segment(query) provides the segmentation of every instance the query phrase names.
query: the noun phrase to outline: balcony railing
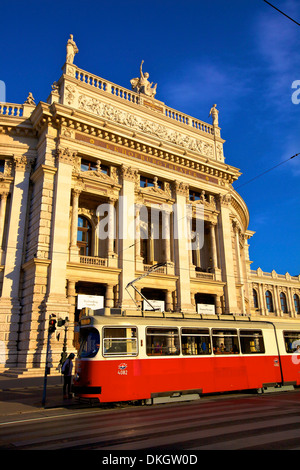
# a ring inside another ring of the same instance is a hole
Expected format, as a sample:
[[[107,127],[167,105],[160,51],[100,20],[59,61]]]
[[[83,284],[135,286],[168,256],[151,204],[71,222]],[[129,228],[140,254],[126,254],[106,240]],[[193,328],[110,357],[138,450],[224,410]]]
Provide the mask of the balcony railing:
[[[108,260],[107,258],[103,258],[88,256],[84,256],[80,255],[80,263],[83,264],[97,266],[107,266],[108,264]]]
[[[111,82],[74,66],[75,68],[75,79],[85,84],[90,86],[95,90],[100,90],[109,94],[111,94],[127,101],[138,104],[141,102],[139,94]],[[210,135],[214,136],[214,126],[195,118],[185,114],[167,106],[163,103],[159,102],[159,107],[161,108],[164,115],[171,120],[174,120],[194,129],[192,130],[198,130]],[[146,95],[143,99],[147,99]]]

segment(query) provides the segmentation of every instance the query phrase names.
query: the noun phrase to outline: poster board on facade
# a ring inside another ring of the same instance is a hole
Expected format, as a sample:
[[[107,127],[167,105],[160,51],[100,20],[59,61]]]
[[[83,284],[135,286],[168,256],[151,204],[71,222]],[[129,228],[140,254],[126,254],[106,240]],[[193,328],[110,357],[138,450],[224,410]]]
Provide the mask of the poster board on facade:
[[[202,304],[198,303],[197,306],[197,313],[200,314],[205,314],[214,315],[215,313],[215,305],[209,304]]]
[[[104,307],[104,296],[90,295],[78,294],[77,301],[77,308],[81,310],[83,308],[89,308],[93,310],[97,310]]]
[[[151,304],[156,310],[157,311],[161,311],[162,313],[165,309],[165,301],[161,300],[157,300],[149,299],[149,301]],[[143,310],[146,311],[152,310],[152,309],[148,303],[144,300],[143,301]]]

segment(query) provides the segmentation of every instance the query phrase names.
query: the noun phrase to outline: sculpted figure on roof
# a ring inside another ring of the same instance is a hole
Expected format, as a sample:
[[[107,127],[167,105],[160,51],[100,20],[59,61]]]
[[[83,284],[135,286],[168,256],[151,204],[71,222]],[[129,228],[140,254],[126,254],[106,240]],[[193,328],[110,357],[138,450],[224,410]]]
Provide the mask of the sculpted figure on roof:
[[[132,87],[133,90],[139,93],[142,93],[148,96],[153,97],[155,96],[156,92],[157,84],[155,84],[152,89],[153,82],[150,83],[148,79],[150,74],[146,72],[144,73],[143,74],[142,67],[144,60],[142,60],[140,67],[140,77],[134,78],[130,80]]]
[[[79,51],[75,42],[73,39],[73,35],[71,34],[70,33],[70,37],[67,43],[66,49],[67,51],[66,58],[66,62],[72,64],[73,64],[74,59],[75,55]]]

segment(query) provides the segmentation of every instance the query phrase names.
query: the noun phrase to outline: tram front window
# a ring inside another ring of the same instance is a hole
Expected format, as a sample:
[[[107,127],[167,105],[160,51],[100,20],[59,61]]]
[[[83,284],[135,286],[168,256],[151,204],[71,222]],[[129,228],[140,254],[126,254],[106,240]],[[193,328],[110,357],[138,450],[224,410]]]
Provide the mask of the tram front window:
[[[99,349],[100,345],[100,336],[98,331],[94,328],[81,328],[80,333],[80,337],[81,343],[79,351],[79,357],[82,358],[90,358],[95,357]]]

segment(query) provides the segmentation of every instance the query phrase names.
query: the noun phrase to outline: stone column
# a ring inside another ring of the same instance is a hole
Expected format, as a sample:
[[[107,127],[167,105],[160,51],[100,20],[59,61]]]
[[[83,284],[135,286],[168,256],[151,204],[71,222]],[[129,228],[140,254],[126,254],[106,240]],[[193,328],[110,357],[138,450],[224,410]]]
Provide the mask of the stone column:
[[[213,269],[217,269],[218,267],[217,249],[216,242],[216,238],[215,231],[217,223],[212,221],[210,223],[210,230],[211,242],[212,260],[212,265]]]
[[[163,228],[162,232],[164,247],[165,255],[164,259],[166,263],[171,261],[171,254],[170,249],[171,245],[171,238],[170,223],[171,207],[166,205],[164,205],[162,215],[162,220]]]
[[[24,156],[14,156],[15,170],[9,217],[7,243],[4,256],[4,268],[2,294],[0,301],[0,340],[3,341],[6,349],[6,366],[17,366],[17,352],[18,330],[20,307],[19,297],[21,268],[23,260],[24,230],[26,224],[27,206],[30,175],[32,160],[28,159]],[[2,215],[4,221],[4,212]]]
[[[174,184],[174,188],[176,196],[176,204],[174,207],[174,237],[176,273],[179,278],[177,282],[177,309],[181,311],[190,312],[194,312],[194,308],[191,302],[190,281],[190,273],[189,250],[191,246],[189,240],[189,236],[187,224],[187,209],[188,185],[183,183],[175,182]]]
[[[79,261],[79,250],[77,246],[77,242],[78,222],[78,217],[79,197],[82,189],[78,189],[76,188],[72,190],[72,209],[71,232],[70,255],[70,261]]]
[[[107,284],[106,290],[105,301],[105,307],[108,308],[113,308],[114,306],[114,286],[111,284]]]
[[[231,197],[228,193],[223,196],[220,196],[220,240],[222,264],[222,277],[226,284],[224,288],[225,298],[225,313],[238,313],[236,293],[236,283],[233,264],[232,235],[232,226],[230,217]]]
[[[172,311],[173,309],[173,295],[172,291],[168,290],[166,290],[166,299],[165,310],[168,311]]]
[[[236,259],[238,281],[240,285],[239,287],[241,299],[241,304],[242,312],[240,312],[244,314],[246,313],[245,309],[244,290],[244,279],[241,262],[240,243],[240,229],[235,221],[233,223],[233,230],[235,234]]]
[[[1,193],[1,197],[0,216],[0,264],[2,264],[2,247],[4,231],[5,217],[6,211],[7,199],[9,192],[7,191]]]
[[[122,188],[119,199],[119,267],[121,268],[119,288],[119,306],[125,309],[136,308],[135,304],[126,289],[127,284],[135,279],[135,247],[136,243],[135,234],[135,199],[135,183],[139,170],[124,166],[121,167],[122,181]]]
[[[114,248],[115,232],[115,207],[114,205],[115,199],[109,198],[109,205],[108,210],[109,208],[108,219],[108,257],[109,257],[115,254]]]

